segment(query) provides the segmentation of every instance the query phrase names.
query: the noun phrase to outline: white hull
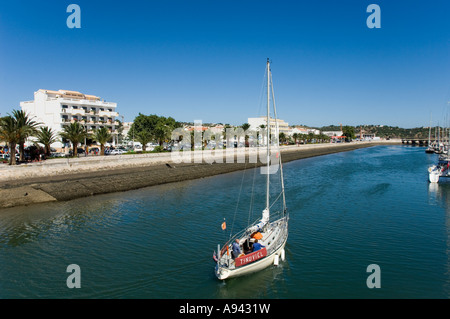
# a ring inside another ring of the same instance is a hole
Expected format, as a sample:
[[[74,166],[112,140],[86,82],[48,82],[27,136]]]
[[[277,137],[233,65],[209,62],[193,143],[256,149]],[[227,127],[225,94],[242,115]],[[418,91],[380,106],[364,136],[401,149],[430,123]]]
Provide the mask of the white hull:
[[[440,174],[437,172],[433,171],[429,173],[429,182],[432,183],[438,183],[439,181]]]
[[[265,226],[265,231],[261,231],[263,238],[259,241],[267,250],[267,256],[257,260],[241,266],[237,265],[237,258],[233,259],[225,252],[219,259],[216,266],[215,272],[218,279],[223,280],[229,278],[245,275],[261,270],[270,266],[275,263],[278,263],[278,260],[284,260],[285,255],[284,248],[286,244],[288,236],[288,217],[284,217]],[[254,226],[250,226],[246,231],[243,236],[238,238],[241,242],[245,241],[249,234],[253,232]],[[230,243],[228,245],[230,252],[232,248]]]
[[[259,271],[268,267],[274,264],[274,261],[277,255],[280,260],[286,243],[286,240],[281,247],[272,254],[262,259],[247,265],[238,268],[232,269],[228,269],[221,267],[216,267],[216,275],[219,280],[223,280],[231,278],[245,275],[253,273]]]

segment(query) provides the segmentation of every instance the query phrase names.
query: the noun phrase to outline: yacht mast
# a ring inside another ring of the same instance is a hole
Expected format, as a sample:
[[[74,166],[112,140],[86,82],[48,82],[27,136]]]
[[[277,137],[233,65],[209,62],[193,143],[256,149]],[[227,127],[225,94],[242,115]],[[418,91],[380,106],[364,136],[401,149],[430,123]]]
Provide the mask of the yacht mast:
[[[267,164],[267,170],[266,175],[267,173],[266,188],[266,209],[268,213],[269,211],[270,204],[269,202],[269,198],[270,190],[269,186],[270,180],[269,170],[270,162],[270,146],[269,142],[270,138],[270,65],[269,58],[267,58],[267,128],[267,158],[266,156]]]
[[[431,145],[431,132],[432,116],[430,112],[430,122],[429,131],[428,146],[429,148]]]

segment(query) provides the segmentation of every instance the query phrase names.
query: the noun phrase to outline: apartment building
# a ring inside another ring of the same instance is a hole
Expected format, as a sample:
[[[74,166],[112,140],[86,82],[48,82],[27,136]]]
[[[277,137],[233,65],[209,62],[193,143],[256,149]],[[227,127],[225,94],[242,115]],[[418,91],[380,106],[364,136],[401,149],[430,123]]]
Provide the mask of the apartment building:
[[[62,90],[57,91],[40,89],[34,93],[34,100],[21,102],[20,103],[22,110],[37,118],[35,119],[52,129],[57,134],[61,132],[64,126],[72,122],[78,122],[84,126],[90,134],[96,129],[103,127],[107,128],[113,136],[113,146],[117,138],[117,128],[119,123],[116,119],[119,115],[116,110],[117,103],[110,102],[106,102],[99,97],[92,95],[84,94],[76,91]],[[60,148],[63,146],[60,140],[51,147]]]

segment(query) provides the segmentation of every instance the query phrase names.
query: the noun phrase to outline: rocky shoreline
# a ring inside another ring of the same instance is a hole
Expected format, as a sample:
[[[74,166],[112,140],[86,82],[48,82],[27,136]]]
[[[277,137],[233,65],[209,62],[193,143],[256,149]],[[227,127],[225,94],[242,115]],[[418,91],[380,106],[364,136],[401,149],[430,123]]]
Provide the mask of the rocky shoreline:
[[[175,163],[163,159],[145,164],[128,166],[124,165],[102,169],[97,166],[93,169],[63,174],[49,174],[45,176],[26,176],[1,181],[0,192],[0,207],[4,208],[9,207],[27,205],[38,203],[56,201],[64,201],[101,194],[125,191],[168,183],[195,179],[242,170],[246,167],[256,167],[255,164],[235,163],[215,163],[209,164],[204,162],[200,163]],[[317,145],[317,147],[289,147],[281,150],[283,163],[299,159],[347,151],[379,145],[387,145],[397,144],[393,142],[371,142],[369,143],[345,143],[338,145]],[[256,165],[260,166],[261,162]]]

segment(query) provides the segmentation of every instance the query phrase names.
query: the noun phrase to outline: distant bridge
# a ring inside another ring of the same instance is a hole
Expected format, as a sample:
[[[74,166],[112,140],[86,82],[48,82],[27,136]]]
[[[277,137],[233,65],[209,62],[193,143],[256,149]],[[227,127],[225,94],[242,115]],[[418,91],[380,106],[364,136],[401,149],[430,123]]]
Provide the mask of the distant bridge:
[[[424,146],[428,145],[428,138],[402,138],[402,144],[408,144]],[[446,143],[447,141],[447,139],[442,139],[441,142]],[[433,140],[432,142],[434,142]]]

